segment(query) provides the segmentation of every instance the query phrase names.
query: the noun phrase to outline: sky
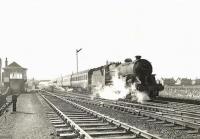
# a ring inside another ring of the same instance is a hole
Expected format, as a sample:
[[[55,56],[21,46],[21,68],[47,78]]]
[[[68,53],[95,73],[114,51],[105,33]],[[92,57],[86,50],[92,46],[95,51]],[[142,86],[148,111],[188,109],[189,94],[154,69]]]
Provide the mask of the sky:
[[[140,55],[151,62],[153,66],[153,72],[159,77],[175,77],[200,78],[200,65],[199,61],[200,57],[200,0],[119,0],[16,0],[0,0],[0,58],[4,61],[7,56],[9,63],[15,61],[22,66],[29,69],[27,72],[28,78],[43,79],[52,79],[64,75],[70,74],[76,71],[76,49],[83,48],[79,53],[79,71],[80,71],[104,65],[108,61],[123,61],[127,58],[134,59],[135,55]]]

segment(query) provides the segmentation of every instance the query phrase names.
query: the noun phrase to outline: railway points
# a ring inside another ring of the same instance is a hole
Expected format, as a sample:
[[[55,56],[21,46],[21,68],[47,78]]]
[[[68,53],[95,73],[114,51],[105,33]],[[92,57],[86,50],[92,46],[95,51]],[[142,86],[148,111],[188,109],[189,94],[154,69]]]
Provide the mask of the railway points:
[[[46,92],[42,92],[42,96],[47,102],[62,119],[64,121],[58,123],[63,124],[67,127],[67,125],[74,130],[74,137],[80,137],[80,139],[83,135],[85,139],[99,138],[106,138],[110,139],[125,138],[130,139],[134,138],[138,138],[143,139],[141,138],[156,139],[161,139],[161,138],[155,135],[148,133],[137,128],[133,126],[130,126],[126,124],[96,112],[85,107],[68,100],[66,100],[60,97],[53,94]],[[63,109],[64,110],[59,110],[55,105],[59,106],[61,105],[63,106],[59,109]],[[64,108],[69,107],[69,103],[70,104],[70,108],[66,112]],[[64,100],[65,104],[64,107],[62,104]],[[64,134],[60,134],[61,137]],[[68,136],[67,132],[65,135]],[[79,132],[77,134],[76,131],[77,131]],[[50,113],[51,115],[52,117],[52,113]],[[55,116],[54,113],[53,116]],[[53,102],[54,104],[51,103]]]
[[[129,116],[132,115],[132,117],[136,117],[136,119],[140,119],[145,120],[148,122],[153,122],[157,124],[161,124],[165,127],[170,127],[174,129],[175,130],[183,130],[187,136],[187,137],[194,136],[192,135],[199,137],[199,126],[200,128],[199,121],[198,123],[199,119],[198,113],[195,114],[195,112],[191,113],[190,112],[186,113],[178,111],[178,109],[173,110],[172,108],[164,107],[156,103],[150,102],[148,103],[150,104],[142,104],[130,103],[119,101],[115,101],[100,99],[94,100],[88,99],[88,97],[84,97],[84,95],[80,95],[75,93],[65,93],[65,95],[62,93],[56,93],[56,94],[61,96],[68,100],[74,101],[75,102],[81,105],[92,108],[97,109],[104,107],[110,111],[112,109],[118,112],[122,111],[122,113],[130,113]],[[192,105],[184,105],[189,107]],[[197,109],[200,106],[196,105]],[[177,105],[180,103],[176,103]]]

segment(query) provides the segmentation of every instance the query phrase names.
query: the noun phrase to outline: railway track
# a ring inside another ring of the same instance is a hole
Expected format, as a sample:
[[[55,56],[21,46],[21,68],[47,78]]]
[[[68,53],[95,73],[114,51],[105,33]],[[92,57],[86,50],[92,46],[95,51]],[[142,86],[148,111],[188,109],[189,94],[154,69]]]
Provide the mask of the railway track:
[[[10,88],[8,88],[10,87],[6,88],[6,90],[2,91],[3,93],[1,97],[0,95],[0,103],[1,101],[0,106],[1,104],[0,111],[0,116],[4,114],[4,113],[7,109],[12,103],[12,101],[11,100],[7,102],[6,103],[6,99],[5,95],[8,94]]]
[[[150,121],[160,122],[167,125],[167,127],[170,123],[174,126],[180,126],[182,127],[176,129],[188,129],[188,133],[196,134],[200,133],[200,122],[199,113],[200,115],[199,105],[189,104],[178,103],[170,102],[162,102],[158,103],[152,102],[147,102],[146,104],[130,103],[120,101],[102,100],[104,99],[91,100],[82,96],[80,98],[80,95],[75,97],[73,94],[70,98],[70,94],[67,94],[67,97],[63,95],[62,96],[71,101],[73,101],[77,103],[84,103],[90,105],[94,105],[102,107],[107,107],[118,110],[130,113],[145,118]]]
[[[200,105],[191,104],[176,102],[168,101],[158,100],[158,101],[156,100],[152,102],[145,102],[144,104],[140,104],[136,102],[132,102],[118,101],[109,100],[99,98],[94,100],[94,101],[98,101],[102,102],[102,101],[106,102],[119,104],[121,105],[142,108],[148,108],[148,106],[150,106],[149,108],[152,108],[157,110],[159,110],[155,108],[160,108],[161,111],[163,107],[164,108],[170,108],[167,110],[177,111],[181,112],[183,115],[185,112],[189,112],[197,115],[197,117],[200,113]],[[64,94],[62,93],[63,95],[71,97],[72,96],[78,98],[90,100],[87,95],[80,94],[70,93]]]
[[[7,102],[3,105],[2,106],[0,109],[0,116],[3,115],[3,114],[12,103],[13,102]]]
[[[46,92],[41,92],[40,95],[46,102],[50,107],[47,109],[47,113],[48,117],[52,123],[55,127],[58,135],[62,137],[69,138],[94,139],[92,138],[105,139],[156,139],[160,139],[161,138],[151,134],[132,126],[126,124],[116,120],[92,110],[82,106],[72,101],[66,99],[60,96]]]

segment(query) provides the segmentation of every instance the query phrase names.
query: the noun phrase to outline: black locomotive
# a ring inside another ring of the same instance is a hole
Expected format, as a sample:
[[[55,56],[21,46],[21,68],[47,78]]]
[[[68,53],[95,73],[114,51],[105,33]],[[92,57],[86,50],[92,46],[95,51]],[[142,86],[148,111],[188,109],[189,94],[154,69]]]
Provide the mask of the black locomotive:
[[[164,88],[165,87],[161,84],[156,82],[155,75],[156,74],[152,74],[153,69],[151,64],[149,61],[145,59],[141,59],[141,56],[136,56],[136,60],[135,61],[125,60],[125,63],[120,65],[118,69],[120,75],[126,78],[126,82],[130,84],[134,84],[136,89],[141,92],[144,92],[152,99],[159,95],[159,91],[162,91]]]
[[[88,70],[69,75],[57,78],[52,82],[56,82],[57,86],[68,87],[72,87],[78,89],[84,90],[88,92],[93,92],[95,88],[100,86],[103,87],[107,86],[112,85],[113,81],[113,78],[115,78],[117,73],[118,78],[122,78],[126,82],[126,86],[129,86],[134,85],[137,91],[144,92],[152,99],[159,95],[159,91],[163,90],[164,88],[162,84],[156,82],[155,75],[156,74],[152,74],[153,69],[151,64],[148,60],[142,59],[141,60],[141,56],[136,56],[135,62],[130,59],[126,59],[124,63],[107,63],[106,65]]]

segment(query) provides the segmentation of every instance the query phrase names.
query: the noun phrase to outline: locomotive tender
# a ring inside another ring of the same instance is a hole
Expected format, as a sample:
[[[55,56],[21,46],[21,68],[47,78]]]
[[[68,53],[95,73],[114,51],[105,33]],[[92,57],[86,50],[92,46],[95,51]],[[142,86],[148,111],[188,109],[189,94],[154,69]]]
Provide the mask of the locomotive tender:
[[[141,60],[141,56],[136,56],[136,60],[134,62],[130,59],[126,59],[124,63],[113,63],[107,64],[103,66],[84,71],[69,75],[61,77],[56,79],[56,82],[58,86],[67,87],[77,88],[83,90],[81,91],[93,92],[94,88],[99,86],[103,87],[105,86],[112,85],[112,80],[116,75],[117,74],[119,78],[124,79],[126,82],[126,86],[134,85],[137,91],[145,92],[148,96],[152,99],[159,95],[159,91],[162,91],[164,88],[162,84],[156,82],[155,75],[156,74],[152,74],[153,69],[151,64],[148,60],[142,59]]]

